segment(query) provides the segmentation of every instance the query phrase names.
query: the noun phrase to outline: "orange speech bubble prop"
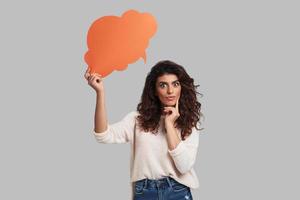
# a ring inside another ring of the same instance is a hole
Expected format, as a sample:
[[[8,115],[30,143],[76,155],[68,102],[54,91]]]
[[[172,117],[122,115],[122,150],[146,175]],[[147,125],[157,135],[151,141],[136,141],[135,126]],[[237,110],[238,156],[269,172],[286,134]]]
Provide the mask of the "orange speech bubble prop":
[[[128,64],[136,62],[141,56],[146,64],[146,55],[145,51],[149,44],[149,40],[155,33],[157,29],[157,25],[154,17],[148,13],[140,13],[134,10],[128,10],[121,17],[113,16],[105,16],[100,18],[93,22],[93,23],[89,29],[87,36],[87,40],[88,50],[85,54],[84,58],[90,70],[90,73],[97,73],[104,77],[116,70],[120,71],[125,70],[128,66]]]

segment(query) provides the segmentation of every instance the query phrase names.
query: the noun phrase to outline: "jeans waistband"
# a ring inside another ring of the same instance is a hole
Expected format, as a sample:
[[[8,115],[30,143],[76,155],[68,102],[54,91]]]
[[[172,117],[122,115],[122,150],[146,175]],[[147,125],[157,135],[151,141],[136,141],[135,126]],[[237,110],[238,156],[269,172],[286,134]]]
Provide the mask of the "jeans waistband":
[[[144,189],[145,188],[163,188],[172,187],[173,183],[176,182],[174,179],[168,176],[158,179],[150,179],[146,178],[138,181],[136,182],[143,182]]]

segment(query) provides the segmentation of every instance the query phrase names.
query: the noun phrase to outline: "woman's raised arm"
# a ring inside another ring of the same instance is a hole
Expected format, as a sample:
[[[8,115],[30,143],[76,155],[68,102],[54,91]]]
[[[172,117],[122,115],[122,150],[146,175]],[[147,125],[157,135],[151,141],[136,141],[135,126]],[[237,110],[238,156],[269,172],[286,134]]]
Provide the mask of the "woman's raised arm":
[[[97,133],[101,133],[106,131],[108,127],[106,110],[105,101],[105,95],[103,81],[102,76],[96,73],[90,74],[88,69],[85,74],[84,76],[88,82],[88,83],[96,92],[96,105],[94,119],[94,131]]]

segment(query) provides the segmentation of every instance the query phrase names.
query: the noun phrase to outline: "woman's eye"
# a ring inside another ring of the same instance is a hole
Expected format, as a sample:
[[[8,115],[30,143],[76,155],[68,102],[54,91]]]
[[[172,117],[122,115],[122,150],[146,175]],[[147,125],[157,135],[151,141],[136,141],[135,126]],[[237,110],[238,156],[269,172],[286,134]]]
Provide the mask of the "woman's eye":
[[[166,84],[161,84],[160,86],[162,89],[165,85]]]
[[[180,85],[178,81],[177,83],[176,81],[175,86],[179,86]]]

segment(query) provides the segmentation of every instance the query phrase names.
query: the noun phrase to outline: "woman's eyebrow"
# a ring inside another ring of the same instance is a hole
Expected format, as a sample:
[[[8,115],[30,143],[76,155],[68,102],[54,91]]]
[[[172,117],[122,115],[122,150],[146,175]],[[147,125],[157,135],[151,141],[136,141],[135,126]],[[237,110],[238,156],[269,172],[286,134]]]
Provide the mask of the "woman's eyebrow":
[[[158,83],[166,83],[167,85],[167,82],[161,81]],[[176,80],[171,83],[174,83],[178,81],[180,80]]]

